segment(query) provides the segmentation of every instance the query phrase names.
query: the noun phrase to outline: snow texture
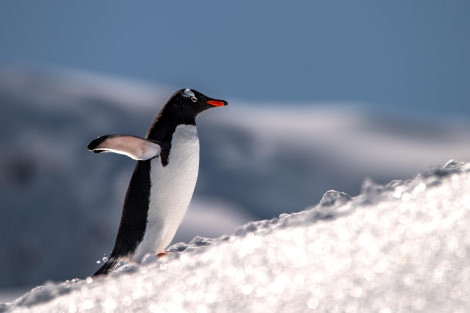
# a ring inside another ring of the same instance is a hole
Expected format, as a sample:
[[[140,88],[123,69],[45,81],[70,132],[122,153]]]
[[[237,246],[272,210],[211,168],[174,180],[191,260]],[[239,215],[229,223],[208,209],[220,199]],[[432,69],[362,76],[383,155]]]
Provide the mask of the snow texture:
[[[278,218],[248,223],[231,235],[212,239],[197,237],[190,243],[173,245],[167,257],[159,259],[150,256],[145,259],[144,264],[123,266],[107,278],[66,281],[62,283],[51,283],[35,288],[15,301],[0,306],[0,312],[263,312],[468,312],[470,303],[470,164],[450,161],[444,167],[425,171],[409,181],[393,181],[385,186],[368,181],[364,182],[361,194],[355,197],[336,191],[327,191],[319,204],[302,212],[282,215]]]
[[[120,133],[144,136],[160,108],[174,91],[186,86],[165,87],[75,71],[38,68],[13,68],[0,71],[0,238],[0,289],[22,290],[51,281],[62,281],[76,277],[83,278],[100,268],[96,262],[111,251],[118,228],[124,196],[135,162],[125,157],[116,155],[95,155],[85,149],[92,139],[105,134]],[[228,98],[214,90],[200,90],[206,93],[229,101],[229,106],[202,114],[197,120],[201,149],[200,169],[194,197],[173,242],[188,242],[195,236],[216,237],[234,232],[236,228],[251,220],[270,219],[282,213],[298,212],[318,202],[326,190],[340,190],[351,195],[359,195],[361,184],[367,176],[381,185],[398,178],[405,179],[413,177],[421,170],[437,166],[451,159],[470,161],[470,123],[468,117],[436,116],[423,117],[422,114],[382,112],[363,104],[339,103],[250,103]]]

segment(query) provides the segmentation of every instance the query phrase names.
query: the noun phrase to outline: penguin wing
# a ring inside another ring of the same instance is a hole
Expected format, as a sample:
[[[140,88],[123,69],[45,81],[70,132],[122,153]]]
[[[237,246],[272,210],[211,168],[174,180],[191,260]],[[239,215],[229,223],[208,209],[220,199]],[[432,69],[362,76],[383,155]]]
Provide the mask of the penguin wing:
[[[99,137],[94,140],[88,145],[88,149],[94,153],[109,152],[125,155],[135,160],[147,160],[160,156],[161,148],[158,142],[152,141],[138,137],[129,135],[112,135],[107,135]]]

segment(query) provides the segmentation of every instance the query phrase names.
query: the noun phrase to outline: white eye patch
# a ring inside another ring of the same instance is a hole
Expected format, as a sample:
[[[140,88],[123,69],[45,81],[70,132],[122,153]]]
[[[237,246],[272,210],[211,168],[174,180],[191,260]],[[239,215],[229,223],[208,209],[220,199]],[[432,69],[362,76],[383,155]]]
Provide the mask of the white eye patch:
[[[194,92],[190,89],[185,89],[183,92],[183,96],[189,98],[196,98]]]

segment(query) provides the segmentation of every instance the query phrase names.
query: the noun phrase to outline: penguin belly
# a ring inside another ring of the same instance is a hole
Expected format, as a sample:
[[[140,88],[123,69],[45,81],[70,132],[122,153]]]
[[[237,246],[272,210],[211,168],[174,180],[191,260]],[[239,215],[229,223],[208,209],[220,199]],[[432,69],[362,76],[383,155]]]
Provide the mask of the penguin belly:
[[[192,197],[197,180],[199,164],[199,142],[196,127],[195,125],[178,125],[172,137],[168,162],[167,166],[163,166],[159,157],[151,160],[149,207],[147,215],[147,222],[144,237],[137,247],[132,257],[133,261],[140,262],[147,253],[157,254],[163,251],[171,242],[185,214]]]

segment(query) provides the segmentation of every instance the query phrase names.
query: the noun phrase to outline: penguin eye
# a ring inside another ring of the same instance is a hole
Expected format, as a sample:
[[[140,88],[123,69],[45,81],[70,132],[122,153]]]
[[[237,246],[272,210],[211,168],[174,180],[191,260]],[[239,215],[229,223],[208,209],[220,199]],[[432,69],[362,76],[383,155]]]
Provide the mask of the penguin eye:
[[[197,102],[197,98],[195,96],[191,96],[190,98],[192,102]]]

